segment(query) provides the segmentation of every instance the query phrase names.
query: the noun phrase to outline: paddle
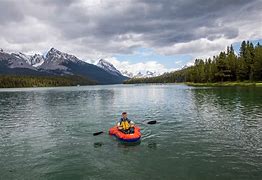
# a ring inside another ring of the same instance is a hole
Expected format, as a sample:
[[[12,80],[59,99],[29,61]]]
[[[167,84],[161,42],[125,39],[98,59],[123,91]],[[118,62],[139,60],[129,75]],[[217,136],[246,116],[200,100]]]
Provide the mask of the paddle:
[[[99,132],[93,133],[93,136],[96,136],[101,134],[105,132],[101,131]]]
[[[155,120],[153,120],[146,123],[151,125],[153,124],[156,124],[158,122]],[[99,132],[97,132],[93,133],[93,136],[96,136],[101,134],[105,132],[101,131]]]
[[[152,124],[150,125],[155,124],[158,122],[156,120],[152,120],[152,121],[147,122],[147,124]]]

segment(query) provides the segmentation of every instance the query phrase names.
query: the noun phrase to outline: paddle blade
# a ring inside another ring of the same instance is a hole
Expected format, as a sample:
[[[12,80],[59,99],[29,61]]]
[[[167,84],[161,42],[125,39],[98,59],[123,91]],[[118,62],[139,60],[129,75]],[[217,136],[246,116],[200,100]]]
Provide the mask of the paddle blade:
[[[99,135],[103,133],[103,131],[101,131],[99,132],[93,133],[93,136],[95,136]]]
[[[147,122],[147,124],[156,124],[157,122],[158,121],[155,120]]]

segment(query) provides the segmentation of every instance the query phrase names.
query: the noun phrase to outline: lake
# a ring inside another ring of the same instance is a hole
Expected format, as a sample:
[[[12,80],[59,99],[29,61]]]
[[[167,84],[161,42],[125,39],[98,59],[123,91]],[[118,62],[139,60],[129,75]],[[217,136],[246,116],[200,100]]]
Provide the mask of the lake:
[[[257,180],[262,179],[262,88],[243,87],[197,88],[181,85],[168,84],[164,85],[116,85],[72,87],[0,89],[0,179],[89,179],[130,179],[134,180],[145,179],[177,179],[181,180],[228,179],[244,180],[251,179]],[[122,111],[128,111],[128,117],[141,127],[142,139],[140,143],[128,145],[118,142],[115,138],[108,135],[108,129],[114,125],[121,115]],[[93,132],[103,131],[106,133],[93,137]],[[156,120],[158,124],[150,125],[146,123],[152,120]]]

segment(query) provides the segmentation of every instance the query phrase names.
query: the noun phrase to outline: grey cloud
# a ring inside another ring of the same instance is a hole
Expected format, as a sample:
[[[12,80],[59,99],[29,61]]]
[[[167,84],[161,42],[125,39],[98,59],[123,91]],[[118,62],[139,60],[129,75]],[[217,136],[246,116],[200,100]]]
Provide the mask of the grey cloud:
[[[0,25],[3,25],[7,23],[15,22],[20,21],[24,18],[24,14],[19,10],[19,7],[14,1],[2,0],[0,2]]]
[[[79,1],[77,0],[43,0],[39,2],[42,4],[48,4],[58,7],[65,6],[69,6],[75,2]]]
[[[37,4],[30,0],[15,1],[0,1],[0,27],[15,21],[21,27],[24,17],[32,17],[41,23],[53,29],[49,33],[52,38],[46,37],[47,44],[52,44],[51,39],[58,39],[63,46],[73,46],[73,42],[77,42],[82,52],[84,48],[103,53],[132,53],[134,49],[140,46],[144,46],[153,48],[168,47],[178,43],[185,43],[204,38],[213,41],[220,38],[233,39],[239,36],[239,27],[231,26],[236,22],[247,21],[251,21],[250,17],[257,13],[257,19],[252,19],[252,21],[256,21],[261,24],[261,14],[260,10],[262,5],[260,0],[222,0],[218,1],[214,0],[164,0],[160,1],[156,0],[128,0],[124,1],[118,0],[106,1],[98,0],[93,4],[84,4],[89,1],[73,0],[39,0]],[[15,44],[16,40],[16,36],[12,37],[11,34],[15,32],[15,28],[6,34],[2,34],[3,38],[10,38],[13,40],[6,40]],[[32,29],[32,34],[39,32]],[[22,4],[24,8],[16,8]],[[67,45],[63,44],[68,41]]]

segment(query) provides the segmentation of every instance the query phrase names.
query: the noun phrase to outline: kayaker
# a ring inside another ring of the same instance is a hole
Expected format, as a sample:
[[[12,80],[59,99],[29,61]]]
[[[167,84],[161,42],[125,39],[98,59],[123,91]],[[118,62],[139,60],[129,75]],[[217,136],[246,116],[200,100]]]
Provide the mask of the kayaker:
[[[134,133],[134,122],[128,119],[127,114],[128,113],[124,112],[123,111],[122,116],[117,124],[118,129],[123,132],[127,134],[131,134]]]

